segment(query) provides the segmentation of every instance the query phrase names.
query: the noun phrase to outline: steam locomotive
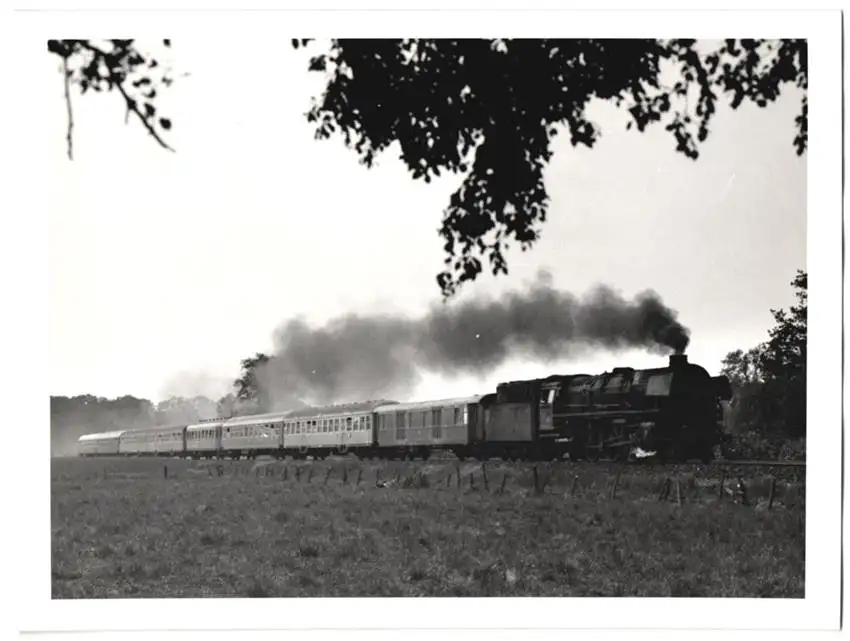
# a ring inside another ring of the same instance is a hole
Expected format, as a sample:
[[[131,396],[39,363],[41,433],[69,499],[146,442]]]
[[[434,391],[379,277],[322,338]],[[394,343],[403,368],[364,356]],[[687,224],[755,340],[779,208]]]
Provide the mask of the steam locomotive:
[[[315,407],[279,413],[231,418],[216,418],[194,424],[83,435],[78,442],[81,456],[108,455],[151,455],[202,458],[254,458],[260,455],[315,459],[348,452],[364,458],[427,458],[436,450],[450,451],[460,458],[526,460],[582,460],[652,458],[663,460],[711,460],[720,436],[722,413],[721,401],[731,398],[730,381],[724,376],[711,377],[703,367],[689,363],[685,354],[670,355],[669,366],[651,369],[616,368],[600,375],[575,374],[501,383],[494,394],[403,404],[392,401],[374,401],[338,406]]]

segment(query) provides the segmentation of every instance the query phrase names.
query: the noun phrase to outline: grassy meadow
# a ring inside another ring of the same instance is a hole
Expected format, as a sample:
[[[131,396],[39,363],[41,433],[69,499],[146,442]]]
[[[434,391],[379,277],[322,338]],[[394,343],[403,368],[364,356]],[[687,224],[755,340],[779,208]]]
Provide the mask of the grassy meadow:
[[[53,598],[371,596],[571,596],[804,597],[804,468],[751,468],[725,471],[725,491],[720,499],[720,467],[561,463],[537,465],[537,489],[532,464],[459,462],[450,459],[424,462],[369,462],[348,458],[317,462],[269,461],[189,461],[174,459],[52,459],[52,590]],[[746,501],[736,489],[738,476],[745,482]],[[665,479],[670,479],[667,496],[661,496]]]

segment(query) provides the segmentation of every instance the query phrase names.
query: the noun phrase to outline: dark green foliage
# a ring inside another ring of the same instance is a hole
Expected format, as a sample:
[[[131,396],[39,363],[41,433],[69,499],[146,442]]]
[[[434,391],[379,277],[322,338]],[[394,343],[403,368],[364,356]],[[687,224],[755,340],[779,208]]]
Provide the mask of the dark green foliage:
[[[694,40],[512,40],[332,39],[326,50],[311,57],[308,69],[328,75],[327,87],[306,116],[315,125],[317,139],[339,133],[368,168],[379,154],[396,141],[412,177],[428,180],[444,171],[466,174],[464,182],[451,197],[439,232],[444,242],[446,268],[436,277],[444,296],[452,296],[463,283],[477,279],[486,258],[494,275],[508,273],[505,252],[512,242],[527,250],[539,239],[547,214],[548,198],[542,174],[551,156],[550,140],[562,129],[570,136],[571,144],[591,147],[601,134],[586,117],[586,109],[593,99],[611,101],[629,113],[628,127],[643,131],[651,124],[659,124],[672,134],[677,151],[695,160],[720,100],[736,108],[746,100],[763,107],[776,100],[786,84],[807,90],[807,48],[805,40],[728,40],[711,49]],[[74,79],[84,92],[87,87],[117,89],[162,145],[153,125],[170,130],[171,120],[154,118],[155,91],[144,75],[138,80],[142,98],[130,98],[123,81],[135,70],[156,68],[157,61],[141,55],[130,40],[113,40],[109,54],[92,46],[89,41],[50,40],[48,50],[74,63]],[[800,155],[807,147],[807,99],[804,92],[793,144]],[[677,80],[669,87],[660,80],[664,71],[672,71]],[[312,39],[292,39],[293,48],[308,47]],[[145,100],[144,112],[135,108]]]

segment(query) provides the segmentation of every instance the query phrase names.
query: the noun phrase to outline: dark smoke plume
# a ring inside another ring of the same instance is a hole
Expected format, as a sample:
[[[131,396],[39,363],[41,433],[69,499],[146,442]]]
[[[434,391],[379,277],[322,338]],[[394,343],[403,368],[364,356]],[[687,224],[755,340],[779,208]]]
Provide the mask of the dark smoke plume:
[[[415,387],[422,372],[434,372],[446,376],[486,374],[512,357],[525,357],[548,363],[594,348],[611,350],[643,348],[655,353],[684,352],[689,340],[689,331],[676,321],[676,312],[667,307],[653,290],[644,292],[629,301],[607,286],[599,286],[581,298],[552,288],[550,275],[542,271],[528,291],[511,293],[498,300],[475,300],[454,304],[435,304],[426,316],[415,319],[397,316],[348,314],[328,322],[324,327],[312,328],[299,319],[289,321],[275,332],[275,354],[259,378],[271,398],[279,400],[275,409],[286,409],[286,399],[299,398],[315,404],[382,398],[404,400]]]

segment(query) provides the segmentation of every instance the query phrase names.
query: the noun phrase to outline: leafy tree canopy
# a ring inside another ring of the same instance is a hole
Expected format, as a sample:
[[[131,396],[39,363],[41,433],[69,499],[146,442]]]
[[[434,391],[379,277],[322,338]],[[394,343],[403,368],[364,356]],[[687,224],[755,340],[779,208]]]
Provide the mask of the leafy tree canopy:
[[[736,413],[739,421],[751,427],[769,431],[780,431],[792,436],[803,436],[806,432],[807,307],[807,273],[799,270],[791,284],[798,302],[787,310],[771,310],[776,325],[769,331],[769,340],[747,351],[737,350],[729,353],[724,360],[722,373],[728,376],[736,388],[736,400],[741,407]]]
[[[763,108],[777,99],[786,84],[807,90],[807,49],[805,40],[727,40],[710,50],[693,40],[503,40],[465,39],[333,40],[309,60],[310,69],[327,75],[327,87],[306,115],[320,139],[339,134],[367,167],[395,141],[400,145],[402,159],[414,179],[428,180],[444,171],[466,175],[461,187],[450,197],[439,232],[444,242],[445,268],[436,278],[444,296],[451,297],[463,283],[476,280],[486,259],[494,276],[509,271],[505,253],[512,242],[527,250],[539,239],[547,214],[548,198],[542,176],[559,126],[563,126],[573,145],[592,146],[602,133],[585,116],[591,99],[609,100],[626,111],[630,118],[627,127],[642,131],[656,123],[671,133],[676,151],[696,160],[720,100],[736,108],[747,100]],[[155,111],[156,87],[151,75],[158,61],[141,53],[130,40],[113,40],[101,48],[85,40],[50,40],[47,49],[62,58],[68,80],[80,87],[120,91],[127,107],[161,145],[167,146],[160,134],[172,125]],[[800,155],[807,147],[807,99],[804,93],[792,144]],[[292,40],[293,47],[318,46],[309,39]],[[663,79],[669,69],[675,81],[669,87]]]

